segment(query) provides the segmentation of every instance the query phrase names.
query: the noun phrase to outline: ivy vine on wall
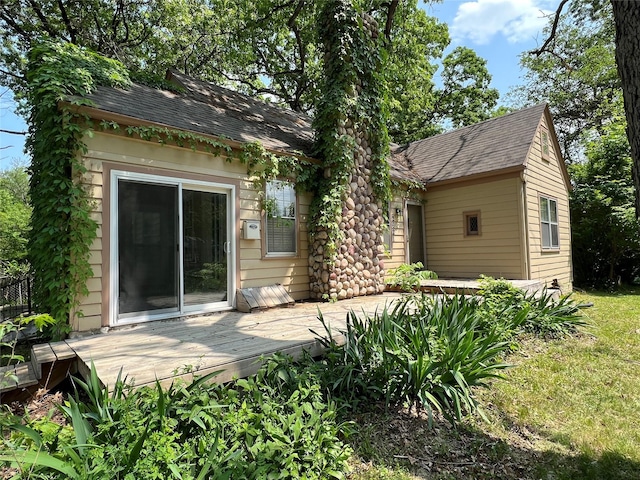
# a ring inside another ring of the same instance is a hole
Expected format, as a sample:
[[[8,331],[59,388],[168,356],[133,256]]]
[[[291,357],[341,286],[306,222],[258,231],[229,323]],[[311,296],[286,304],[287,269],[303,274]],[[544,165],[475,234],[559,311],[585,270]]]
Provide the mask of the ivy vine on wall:
[[[90,216],[91,208],[89,196],[80,183],[86,170],[79,155],[86,150],[81,138],[88,132],[87,119],[77,112],[77,107],[87,103],[81,97],[92,92],[97,84],[126,87],[130,82],[127,70],[118,62],[110,60],[71,44],[43,43],[32,49],[29,56],[27,77],[29,88],[26,99],[29,112],[29,131],[25,147],[32,156],[30,194],[33,207],[31,235],[29,241],[30,261],[35,272],[34,297],[39,310],[49,313],[56,321],[52,334],[54,338],[59,338],[69,331],[68,319],[69,311],[78,306],[80,296],[88,294],[87,280],[92,274],[89,262],[89,248],[96,235],[97,224]]]
[[[92,105],[86,98],[97,86],[128,87],[131,83],[131,76],[121,63],[68,43],[43,42],[31,50],[28,61],[28,91],[25,99],[29,115],[29,132],[25,146],[32,157],[30,191],[33,207],[31,236],[29,240],[29,256],[35,275],[34,296],[38,310],[50,313],[56,322],[50,333],[53,338],[61,338],[70,331],[69,314],[75,309],[75,314],[81,316],[82,312],[77,310],[82,297],[88,294],[87,281],[93,274],[89,261],[90,247],[96,237],[97,223],[91,217],[92,205],[90,196],[83,186],[82,180],[86,170],[82,157],[87,150],[82,138],[93,135],[94,123],[79,107]],[[282,177],[294,177],[298,189],[313,191],[318,165],[297,156],[277,155],[268,151],[259,143],[247,143],[237,152],[225,143],[204,135],[156,126],[122,126],[112,121],[101,121],[96,128],[103,131],[122,131],[128,136],[164,145],[169,144],[201,150],[228,159],[238,158],[244,163],[257,188],[262,191],[267,180]]]
[[[386,124],[385,95],[384,80],[381,72],[385,57],[382,40],[371,36],[370,32],[363,27],[363,18],[348,0],[327,0],[321,14],[319,29],[324,48],[324,83],[313,124],[316,133],[315,156],[323,161],[324,174],[318,181],[317,189],[310,208],[311,219],[310,232],[327,231],[328,241],[325,247],[325,258],[330,261],[343,234],[339,226],[349,184],[349,177],[354,167],[354,159],[357,146],[353,135],[346,132],[347,127],[368,131],[371,150],[371,181],[375,197],[384,205],[391,199],[391,187],[388,162],[389,140]]]

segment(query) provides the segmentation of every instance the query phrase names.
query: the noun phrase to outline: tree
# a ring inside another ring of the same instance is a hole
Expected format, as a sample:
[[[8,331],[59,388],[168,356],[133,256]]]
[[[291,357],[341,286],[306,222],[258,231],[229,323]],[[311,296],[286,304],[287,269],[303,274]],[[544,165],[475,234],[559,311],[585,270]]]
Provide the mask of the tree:
[[[616,28],[616,61],[624,95],[624,100],[627,123],[627,136],[630,144],[633,161],[632,173],[635,187],[635,198],[636,216],[640,219],[640,4],[629,0],[612,0],[613,12]]]
[[[615,56],[620,83],[624,96],[624,105],[627,122],[627,135],[631,148],[631,154],[633,161],[632,173],[635,190],[636,217],[640,218],[640,69],[640,3],[634,0],[611,0],[610,3],[603,0],[575,0],[571,4],[570,10],[574,11],[579,19],[593,19],[611,12],[615,29]],[[569,0],[562,0],[558,7],[547,39],[541,48],[531,53],[538,55],[545,53],[555,54],[553,46],[556,35],[556,27],[564,9]]]
[[[621,117],[603,129],[603,134],[585,142],[586,162],[572,165],[570,169],[575,186],[571,193],[571,208],[574,278],[575,284],[591,287],[601,285],[603,280],[612,286],[619,278],[628,283],[640,274],[640,237],[637,233],[640,225],[634,214],[634,192],[631,176],[632,164],[629,145],[625,133],[625,122]]]
[[[536,51],[524,53],[521,58],[521,65],[526,69],[524,85],[514,92],[520,104],[549,103],[565,160],[570,163],[580,160],[583,146],[582,137],[587,131],[601,132],[623,109],[622,94],[614,56],[614,26],[610,10],[603,9],[588,14],[581,8],[585,2],[574,2],[569,10],[551,21],[545,32],[551,40]]]
[[[28,270],[26,263],[28,235],[30,230],[30,224],[31,208],[28,195],[29,179],[24,166],[17,164],[11,168],[0,172],[0,275],[7,275],[12,276],[21,274]]]
[[[188,74],[285,105],[294,110],[312,113],[319,94],[322,58],[316,29],[321,2],[306,0],[131,0],[123,3],[104,0],[78,0],[74,2],[18,0],[7,0],[0,5],[0,84],[10,86],[18,98],[25,85],[24,73],[26,53],[36,42],[45,38],[75,43],[122,62],[135,74],[164,74],[167,68],[176,67]],[[444,49],[450,42],[447,27],[417,8],[417,0],[375,1],[362,3],[377,20],[388,44],[387,83],[390,87],[388,98],[392,135],[396,141],[404,141],[440,132],[445,124],[459,125],[488,117],[498,93],[488,88],[489,76],[483,61],[469,51],[454,51],[444,62],[443,80],[450,86],[439,93],[434,86],[433,77],[439,66]]]

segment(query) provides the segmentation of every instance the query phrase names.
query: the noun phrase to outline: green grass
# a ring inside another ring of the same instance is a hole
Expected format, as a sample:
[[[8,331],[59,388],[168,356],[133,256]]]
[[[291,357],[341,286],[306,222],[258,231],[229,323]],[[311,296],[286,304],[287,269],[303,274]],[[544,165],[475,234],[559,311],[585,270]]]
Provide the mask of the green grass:
[[[577,461],[567,466],[556,473],[559,478],[640,478],[640,288],[619,294],[575,294],[577,302],[593,302],[595,306],[584,311],[592,325],[580,336],[544,344],[537,342],[528,342],[517,357],[518,366],[507,374],[507,382],[496,382],[493,389],[484,396],[495,404],[502,417],[502,428],[508,428],[509,424],[527,427],[548,442],[551,449],[577,457]],[[581,477],[573,476],[576,468],[580,469]]]
[[[352,444],[361,461],[373,465],[364,473],[355,473],[351,478],[358,480],[376,477],[376,467],[381,479],[402,480],[409,478],[432,479],[498,478],[565,479],[640,479],[640,288],[620,293],[575,294],[573,298],[579,303],[594,302],[594,307],[583,310],[590,325],[577,336],[549,341],[531,338],[523,341],[520,349],[507,360],[516,366],[504,372],[506,379],[493,381],[490,388],[478,391],[480,402],[489,418],[489,423],[472,417],[456,429],[447,428],[444,421],[431,432],[424,428],[426,423],[417,418],[402,420],[396,413],[381,419],[356,419],[356,433]],[[390,433],[405,429],[405,435]]]

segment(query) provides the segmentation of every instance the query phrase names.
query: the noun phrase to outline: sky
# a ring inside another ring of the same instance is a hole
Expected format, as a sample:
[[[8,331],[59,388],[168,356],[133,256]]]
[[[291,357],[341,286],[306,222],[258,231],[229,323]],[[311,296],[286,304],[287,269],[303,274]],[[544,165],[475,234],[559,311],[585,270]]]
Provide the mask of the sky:
[[[521,83],[522,72],[519,66],[519,56],[522,52],[534,49],[544,41],[542,30],[549,20],[544,16],[554,12],[559,0],[445,0],[441,3],[427,4],[419,0],[419,4],[429,14],[448,24],[452,42],[446,54],[457,46],[466,46],[476,51],[479,56],[487,60],[487,66],[492,78],[492,87],[499,89],[501,99],[500,104],[504,104],[504,98],[511,88]],[[17,161],[27,162],[23,151],[25,137],[0,133],[0,170],[9,168]],[[24,131],[27,127],[23,120],[12,113],[13,102],[9,92],[0,86],[0,129]]]

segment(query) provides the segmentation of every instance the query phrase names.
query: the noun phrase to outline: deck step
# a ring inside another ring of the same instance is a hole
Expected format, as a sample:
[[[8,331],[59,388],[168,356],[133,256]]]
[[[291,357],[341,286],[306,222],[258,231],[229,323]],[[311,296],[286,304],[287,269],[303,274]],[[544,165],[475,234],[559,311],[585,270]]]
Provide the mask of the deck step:
[[[65,341],[33,345],[31,349],[31,361],[16,365],[0,368],[0,393],[2,402],[9,401],[25,399],[38,388],[53,388],[63,380],[70,371],[74,371],[74,360],[77,354]],[[17,377],[17,381],[9,378],[8,371],[12,376]]]
[[[20,388],[25,388],[39,383],[31,363],[21,363],[21,364],[2,367],[0,369],[0,392],[5,392]]]

